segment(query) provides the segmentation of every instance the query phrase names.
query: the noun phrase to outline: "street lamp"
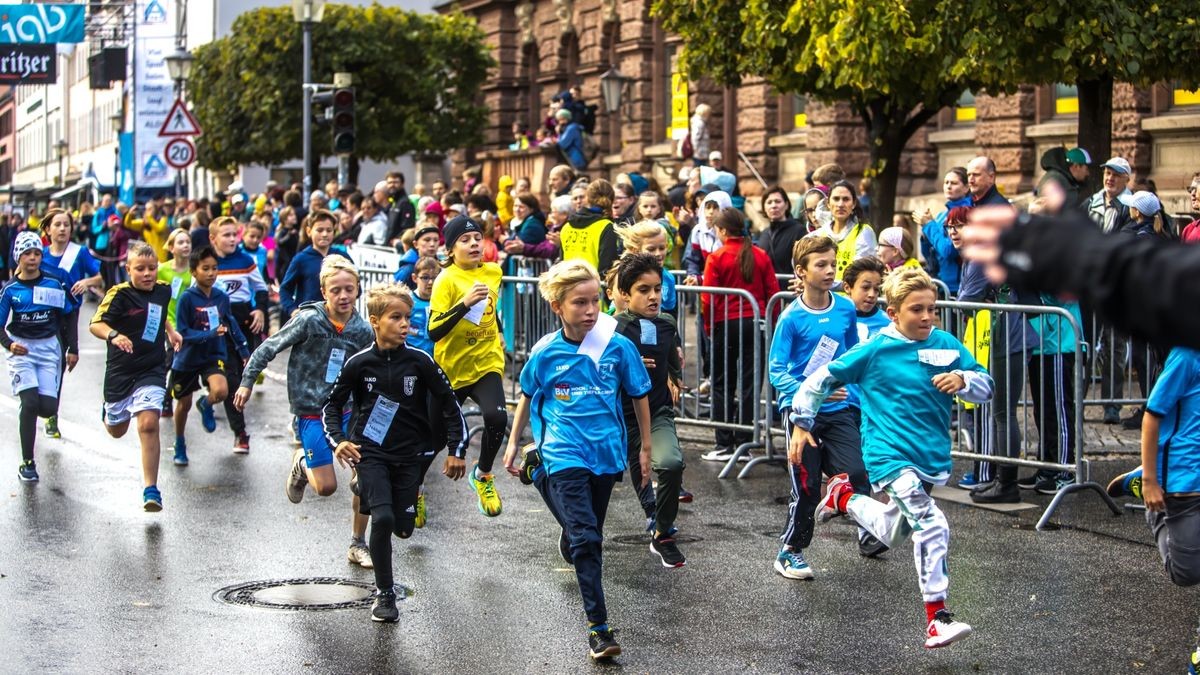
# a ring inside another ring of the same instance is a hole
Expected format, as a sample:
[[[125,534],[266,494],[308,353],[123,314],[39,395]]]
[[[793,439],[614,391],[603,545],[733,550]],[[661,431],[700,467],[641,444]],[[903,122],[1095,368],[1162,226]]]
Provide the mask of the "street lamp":
[[[181,46],[177,46],[175,51],[171,55],[165,56],[165,60],[169,76],[176,84],[177,88],[181,91],[189,78],[194,61],[194,57],[185,49]]]
[[[606,112],[610,114],[615,113],[622,108],[624,95],[629,85],[633,79],[622,74],[614,65],[599,78],[601,90]]]
[[[325,6],[324,0],[292,0],[294,20],[301,24],[303,33],[302,78],[302,124],[303,146],[303,200],[307,203],[316,176],[312,166],[313,153],[312,144],[312,90],[310,86],[312,82],[312,25],[321,21],[323,17]]]
[[[61,187],[63,186],[64,178],[63,163],[67,154],[68,144],[65,139],[61,139],[55,143],[55,149],[58,162],[58,180],[57,184]]]

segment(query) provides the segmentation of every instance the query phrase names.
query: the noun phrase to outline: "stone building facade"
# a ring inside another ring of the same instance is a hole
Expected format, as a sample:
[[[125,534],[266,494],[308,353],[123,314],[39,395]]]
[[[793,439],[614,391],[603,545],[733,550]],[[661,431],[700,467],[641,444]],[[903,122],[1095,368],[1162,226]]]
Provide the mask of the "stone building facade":
[[[533,129],[543,123],[551,96],[579,84],[586,102],[600,104],[595,136],[602,151],[587,171],[597,176],[639,171],[669,182],[678,162],[672,154],[690,113],[700,103],[710,104],[712,148],[722,150],[726,166],[736,169],[743,195],[761,194],[763,182],[800,190],[806,171],[826,162],[839,162],[853,178],[861,175],[868,162],[866,134],[859,117],[843,104],[824,104],[778,93],[760,81],[750,80],[733,90],[705,81],[683,82],[675,65],[681,39],[668,33],[650,15],[648,0],[466,0],[437,7],[444,12],[455,6],[478,19],[499,63],[480,96],[491,112],[483,146],[461,150],[452,157],[455,174],[468,167],[483,165],[486,181],[494,183],[498,173],[524,170],[531,162],[513,165],[510,159],[511,125],[518,120]],[[1074,145],[1077,106],[1070,87],[1024,87],[1009,96],[965,96],[958,108],[947,109],[913,137],[902,159],[899,208],[917,208],[940,198],[941,176],[982,152],[996,160],[1000,190],[1011,196],[1030,191],[1041,173],[1040,154],[1055,144]],[[1114,95],[1113,151],[1129,159],[1139,177],[1153,177],[1169,206],[1186,210],[1184,186],[1200,165],[1200,96],[1161,85],[1145,89],[1117,84]],[[621,112],[604,113],[599,78],[612,67],[631,79]],[[553,164],[549,157],[536,166]]]

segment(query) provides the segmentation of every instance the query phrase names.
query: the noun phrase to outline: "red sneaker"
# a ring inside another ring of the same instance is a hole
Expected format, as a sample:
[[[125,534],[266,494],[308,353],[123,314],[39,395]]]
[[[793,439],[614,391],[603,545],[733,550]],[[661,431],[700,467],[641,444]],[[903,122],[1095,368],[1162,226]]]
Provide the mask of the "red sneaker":
[[[953,620],[953,615],[945,609],[941,609],[935,615],[934,619],[928,623],[927,636],[924,646],[930,649],[943,647],[965,638],[972,634],[973,630],[971,626],[965,623]]]
[[[828,482],[826,495],[818,504],[814,514],[817,522],[824,523],[842,514],[837,505],[840,498],[844,492],[852,490],[846,472],[833,476]]]

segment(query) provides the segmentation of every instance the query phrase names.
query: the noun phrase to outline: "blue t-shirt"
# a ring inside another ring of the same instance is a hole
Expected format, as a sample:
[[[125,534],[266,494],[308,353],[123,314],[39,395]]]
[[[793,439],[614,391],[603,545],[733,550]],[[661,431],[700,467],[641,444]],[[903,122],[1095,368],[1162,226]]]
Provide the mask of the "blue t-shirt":
[[[425,352],[432,357],[434,344],[430,338],[428,330],[430,300],[423,299],[414,293],[412,297],[414,303],[410,320],[410,327],[416,331],[416,335],[410,334],[406,341],[409,345]]]
[[[992,384],[985,368],[979,365],[962,344],[949,333],[935,328],[927,339],[920,342],[908,339],[891,326],[868,342],[860,344],[828,365],[828,375],[835,381],[830,384],[858,384],[863,408],[862,432],[864,465],[873,484],[880,485],[894,480],[903,469],[915,469],[922,479],[936,483],[945,483],[951,469],[949,426],[954,396],[940,392],[930,381],[938,374],[959,371],[974,373],[984,395],[971,398],[990,398]],[[794,400],[794,411],[804,417],[806,385]]]
[[[857,330],[859,342],[866,342],[873,338],[882,330],[892,324],[885,311],[877,306],[870,314],[865,314],[856,311],[857,325]]]
[[[42,270],[38,279],[25,281],[14,277],[5,284],[0,292],[0,322],[11,339],[43,339],[58,336],[63,329],[63,321],[77,306],[67,287],[54,270]]]
[[[41,265],[41,270],[51,270],[59,275],[68,291],[79,281],[97,275],[100,270],[100,263],[92,255],[87,247],[71,242],[64,251],[63,256],[55,256],[48,245],[43,247],[43,259]],[[77,304],[82,299],[82,295],[74,296]]]
[[[662,270],[662,283],[661,310],[665,312],[674,312],[677,306],[677,298],[676,281],[674,275],[665,266]]]
[[[590,356],[580,353],[581,345],[566,340],[560,330],[543,337],[534,347],[520,375],[521,392],[529,398],[533,435],[541,453],[544,466],[550,474],[571,468],[583,468],[597,475],[622,473],[626,467],[627,453],[621,392],[636,399],[647,395],[651,387],[649,376],[635,345],[621,334],[615,332],[601,353],[598,365]]]
[[[1175,347],[1167,357],[1165,364],[1150,394],[1146,407],[1147,411],[1161,418],[1158,445],[1157,468],[1159,483],[1167,494],[1200,492],[1200,351]]]
[[[769,354],[768,370],[770,382],[777,390],[780,409],[787,409],[805,377],[843,354],[859,342],[855,306],[847,297],[832,293],[829,307],[819,310],[810,309],[798,296],[783,312],[776,326]],[[820,409],[820,413],[828,413],[859,405],[858,395],[850,388],[846,400],[835,402],[825,402]]]

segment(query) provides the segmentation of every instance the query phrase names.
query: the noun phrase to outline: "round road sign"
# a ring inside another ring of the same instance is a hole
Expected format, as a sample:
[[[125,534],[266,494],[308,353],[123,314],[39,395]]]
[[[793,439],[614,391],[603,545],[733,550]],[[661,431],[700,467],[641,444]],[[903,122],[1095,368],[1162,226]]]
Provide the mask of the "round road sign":
[[[194,145],[189,139],[182,137],[177,137],[168,142],[164,150],[165,160],[167,164],[176,169],[182,170],[195,161],[196,155],[196,150]]]

